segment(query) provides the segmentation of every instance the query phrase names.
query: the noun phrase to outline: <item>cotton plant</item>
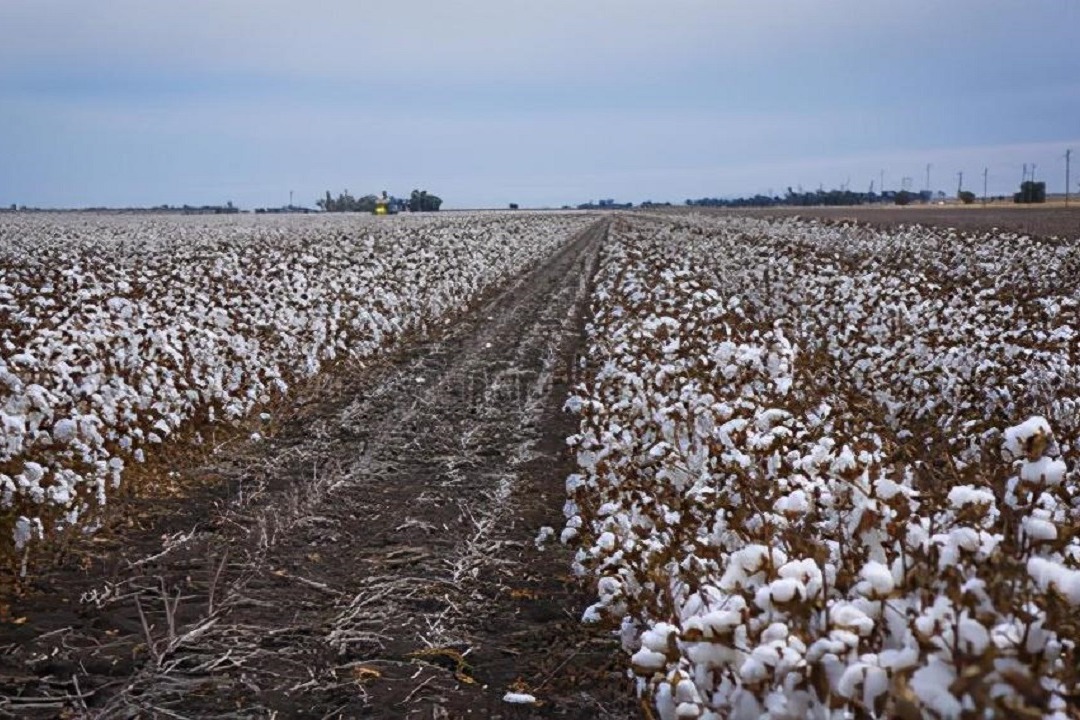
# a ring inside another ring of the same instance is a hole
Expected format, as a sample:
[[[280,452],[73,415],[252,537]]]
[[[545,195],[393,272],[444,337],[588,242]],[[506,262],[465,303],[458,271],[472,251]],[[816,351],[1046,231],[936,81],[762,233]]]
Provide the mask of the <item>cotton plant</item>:
[[[0,306],[6,319],[0,329],[0,528],[15,548],[64,527],[87,527],[91,515],[117,490],[126,470],[154,455],[176,434],[198,439],[209,423],[236,423],[284,395],[292,386],[340,361],[365,362],[408,335],[442,323],[468,307],[484,290],[503,283],[546,256],[590,219],[580,215],[521,215],[510,219],[477,213],[443,217],[378,219],[272,217],[184,218],[63,215],[15,215],[0,221]]]
[[[593,295],[584,381],[566,403],[582,422],[569,443],[578,456],[578,471],[568,479],[564,540],[578,547],[573,569],[595,580],[598,597],[583,619],[617,628],[641,693],[649,697],[660,717],[881,717],[901,714],[959,718],[977,711],[1053,717],[1078,690],[1075,623],[1070,612],[1080,594],[1076,533],[1080,492],[1069,459],[1075,451],[1076,376],[1069,291],[1031,272],[1008,238],[965,236],[915,227],[892,231],[794,221],[636,216],[618,225],[603,254]],[[1060,263],[1074,262],[1076,252],[1061,243],[1048,243]],[[1051,411],[1015,424],[1017,414],[1041,408]],[[1031,296],[1028,280],[1046,294]]]

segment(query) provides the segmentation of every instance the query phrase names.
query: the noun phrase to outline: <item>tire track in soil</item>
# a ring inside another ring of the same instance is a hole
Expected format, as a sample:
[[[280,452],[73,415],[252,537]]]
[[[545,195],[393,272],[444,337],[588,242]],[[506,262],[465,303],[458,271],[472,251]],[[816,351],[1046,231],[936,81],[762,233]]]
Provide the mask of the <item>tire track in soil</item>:
[[[565,574],[570,566],[566,551],[555,543],[540,551],[533,542],[541,525],[560,527],[564,477],[573,467],[563,440],[576,426],[560,409],[574,370],[592,276],[609,221],[602,220],[580,234],[538,267],[455,324],[441,339],[417,345],[401,360],[349,385],[331,387],[291,425],[265,444],[264,456],[232,479],[233,494],[208,523],[167,536],[160,555],[127,562],[125,572],[84,592],[80,618],[5,655],[0,672],[22,671],[21,703],[11,701],[12,678],[0,678],[1,709],[100,718],[170,717],[199,718],[331,717],[414,718],[639,717],[610,636],[590,635],[576,622],[587,598]],[[507,705],[501,697],[511,687],[531,691],[543,702],[539,707]]]

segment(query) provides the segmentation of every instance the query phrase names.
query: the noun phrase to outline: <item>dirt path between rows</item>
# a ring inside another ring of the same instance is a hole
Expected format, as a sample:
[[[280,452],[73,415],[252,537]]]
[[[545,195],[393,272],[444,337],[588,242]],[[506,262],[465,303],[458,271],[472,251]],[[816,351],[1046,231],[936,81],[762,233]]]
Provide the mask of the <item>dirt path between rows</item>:
[[[221,478],[217,492],[175,508],[152,527],[155,553],[134,538],[115,537],[80,571],[67,566],[42,577],[10,613],[27,621],[0,629],[0,713],[18,717],[165,718],[532,718],[624,718],[638,715],[612,638],[583,629],[577,621],[588,598],[568,576],[569,555],[556,541],[539,548],[534,540],[542,526],[560,527],[564,478],[573,469],[564,442],[575,422],[560,410],[575,367],[590,281],[608,225],[603,219],[436,339],[415,345],[379,368],[334,380],[287,427],[213,471]],[[534,694],[540,705],[510,705],[502,699],[509,689]]]

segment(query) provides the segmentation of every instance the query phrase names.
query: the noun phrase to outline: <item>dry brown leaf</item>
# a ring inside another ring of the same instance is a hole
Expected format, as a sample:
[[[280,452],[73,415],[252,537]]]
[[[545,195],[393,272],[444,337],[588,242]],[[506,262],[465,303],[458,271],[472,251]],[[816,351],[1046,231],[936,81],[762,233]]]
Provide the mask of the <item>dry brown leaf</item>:
[[[361,683],[368,680],[380,678],[382,677],[381,671],[371,667],[360,665],[352,668],[352,674],[355,680]]]
[[[526,588],[521,588],[519,589],[511,589],[510,594],[511,598],[518,600],[528,599],[527,600],[537,599],[538,595],[536,592]]]

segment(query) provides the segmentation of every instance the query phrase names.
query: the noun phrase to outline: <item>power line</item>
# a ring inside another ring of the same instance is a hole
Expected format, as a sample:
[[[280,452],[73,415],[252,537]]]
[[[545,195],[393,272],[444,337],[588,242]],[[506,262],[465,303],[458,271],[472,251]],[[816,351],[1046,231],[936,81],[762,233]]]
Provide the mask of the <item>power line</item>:
[[[1070,163],[1072,150],[1068,148],[1065,154],[1066,166],[1065,191],[1065,204],[1067,207],[1069,203],[1070,185]]]

